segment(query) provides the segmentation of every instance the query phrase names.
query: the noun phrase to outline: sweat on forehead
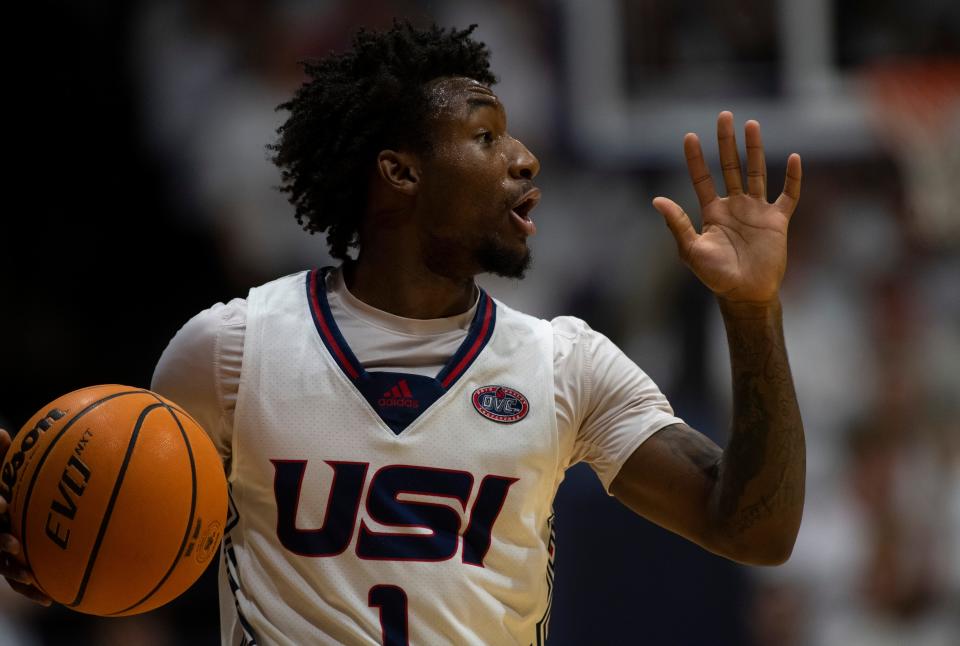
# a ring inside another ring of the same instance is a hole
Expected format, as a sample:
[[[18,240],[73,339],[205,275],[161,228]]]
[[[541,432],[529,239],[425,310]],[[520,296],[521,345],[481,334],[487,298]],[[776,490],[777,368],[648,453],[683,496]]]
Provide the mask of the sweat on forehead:
[[[431,108],[432,116],[437,116],[457,103],[469,99],[471,95],[478,97],[487,97],[497,104],[498,99],[489,87],[473,79],[466,77],[442,77],[428,83],[427,92]]]

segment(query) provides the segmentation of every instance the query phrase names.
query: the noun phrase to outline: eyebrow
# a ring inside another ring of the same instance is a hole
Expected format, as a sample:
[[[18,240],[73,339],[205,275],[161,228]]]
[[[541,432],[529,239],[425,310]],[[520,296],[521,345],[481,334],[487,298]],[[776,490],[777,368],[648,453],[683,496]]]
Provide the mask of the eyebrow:
[[[497,98],[491,95],[474,93],[466,100],[470,113],[483,107],[491,107],[503,111],[502,105]]]

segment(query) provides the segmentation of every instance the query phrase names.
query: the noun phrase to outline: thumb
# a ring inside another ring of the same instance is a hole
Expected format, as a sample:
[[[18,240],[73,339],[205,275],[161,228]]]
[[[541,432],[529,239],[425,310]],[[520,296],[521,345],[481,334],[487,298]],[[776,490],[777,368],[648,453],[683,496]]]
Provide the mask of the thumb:
[[[698,235],[689,217],[677,203],[665,197],[657,197],[653,199],[653,207],[663,216],[666,223],[676,241],[681,257],[685,257],[688,249],[697,240]]]

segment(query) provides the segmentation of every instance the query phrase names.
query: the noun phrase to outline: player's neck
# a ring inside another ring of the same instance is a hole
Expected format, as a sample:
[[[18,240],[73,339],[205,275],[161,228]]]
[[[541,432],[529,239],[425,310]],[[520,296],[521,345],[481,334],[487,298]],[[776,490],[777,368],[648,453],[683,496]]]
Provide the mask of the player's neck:
[[[345,284],[354,297],[375,308],[402,317],[416,319],[433,319],[454,316],[470,309],[475,302],[475,285],[472,278],[456,280],[441,276],[431,271],[422,263],[411,260],[400,260],[395,255],[386,253],[361,253],[356,261],[345,262],[343,268]]]

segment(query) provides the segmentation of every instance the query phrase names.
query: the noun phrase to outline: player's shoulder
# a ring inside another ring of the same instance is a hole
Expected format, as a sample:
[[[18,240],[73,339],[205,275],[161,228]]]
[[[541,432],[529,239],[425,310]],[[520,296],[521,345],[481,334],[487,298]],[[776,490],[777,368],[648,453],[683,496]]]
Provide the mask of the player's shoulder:
[[[559,316],[549,320],[528,314],[515,309],[507,305],[499,299],[494,298],[497,308],[497,315],[498,323],[507,321],[515,324],[528,326],[532,328],[545,329],[551,329],[555,335],[577,336],[585,332],[592,332],[587,324],[580,319],[572,316]]]
[[[251,299],[256,293],[270,292],[290,287],[296,284],[302,289],[308,272],[304,270],[273,279],[251,288],[248,293],[247,297],[237,297],[224,302],[218,302],[196,314],[185,323],[181,331],[189,331],[199,336],[215,336],[223,327],[232,328],[246,326]]]
[[[161,393],[177,394],[172,399],[181,403],[185,397],[181,394],[184,384],[193,384],[198,379],[197,375],[209,375],[211,368],[239,362],[243,351],[243,342],[246,326],[246,300],[239,298],[224,302],[219,302],[191,317],[175,334],[168,343],[155,369],[152,384],[153,389]],[[207,384],[208,380],[201,377],[200,383]]]
[[[586,322],[579,318],[572,316],[565,315],[555,317],[549,321],[555,337],[567,341],[576,341],[586,337],[592,337],[599,334],[592,329]]]
[[[582,364],[600,348],[606,337],[592,329],[586,322],[579,318],[572,316],[559,316],[548,321],[553,332],[554,344],[554,358],[558,365],[571,365],[573,370],[580,370]]]
[[[247,296],[247,310],[251,324],[265,318],[282,318],[301,312],[305,301],[311,299],[311,295],[319,288],[317,282],[322,280],[323,270],[303,270],[272,279],[250,289]]]
[[[525,332],[542,336],[552,336],[555,360],[562,360],[574,354],[582,354],[590,351],[605,337],[591,328],[585,321],[573,316],[560,316],[547,320],[517,311],[497,300],[497,326],[503,325],[510,328],[511,336]]]
[[[501,301],[497,299],[493,299],[496,304],[496,323],[498,327],[505,327],[510,328],[512,334],[524,333],[545,334],[549,328],[549,322],[534,316],[524,313],[512,308]]]
[[[247,301],[243,298],[235,298],[225,302],[218,302],[208,308],[201,311],[189,319],[179,331],[177,336],[195,339],[203,339],[215,337],[225,328],[241,328],[245,326],[247,315]]]
[[[249,296],[288,291],[294,289],[303,292],[306,285],[306,281],[312,278],[319,280],[325,270],[301,270],[283,276],[272,279],[250,289]]]

